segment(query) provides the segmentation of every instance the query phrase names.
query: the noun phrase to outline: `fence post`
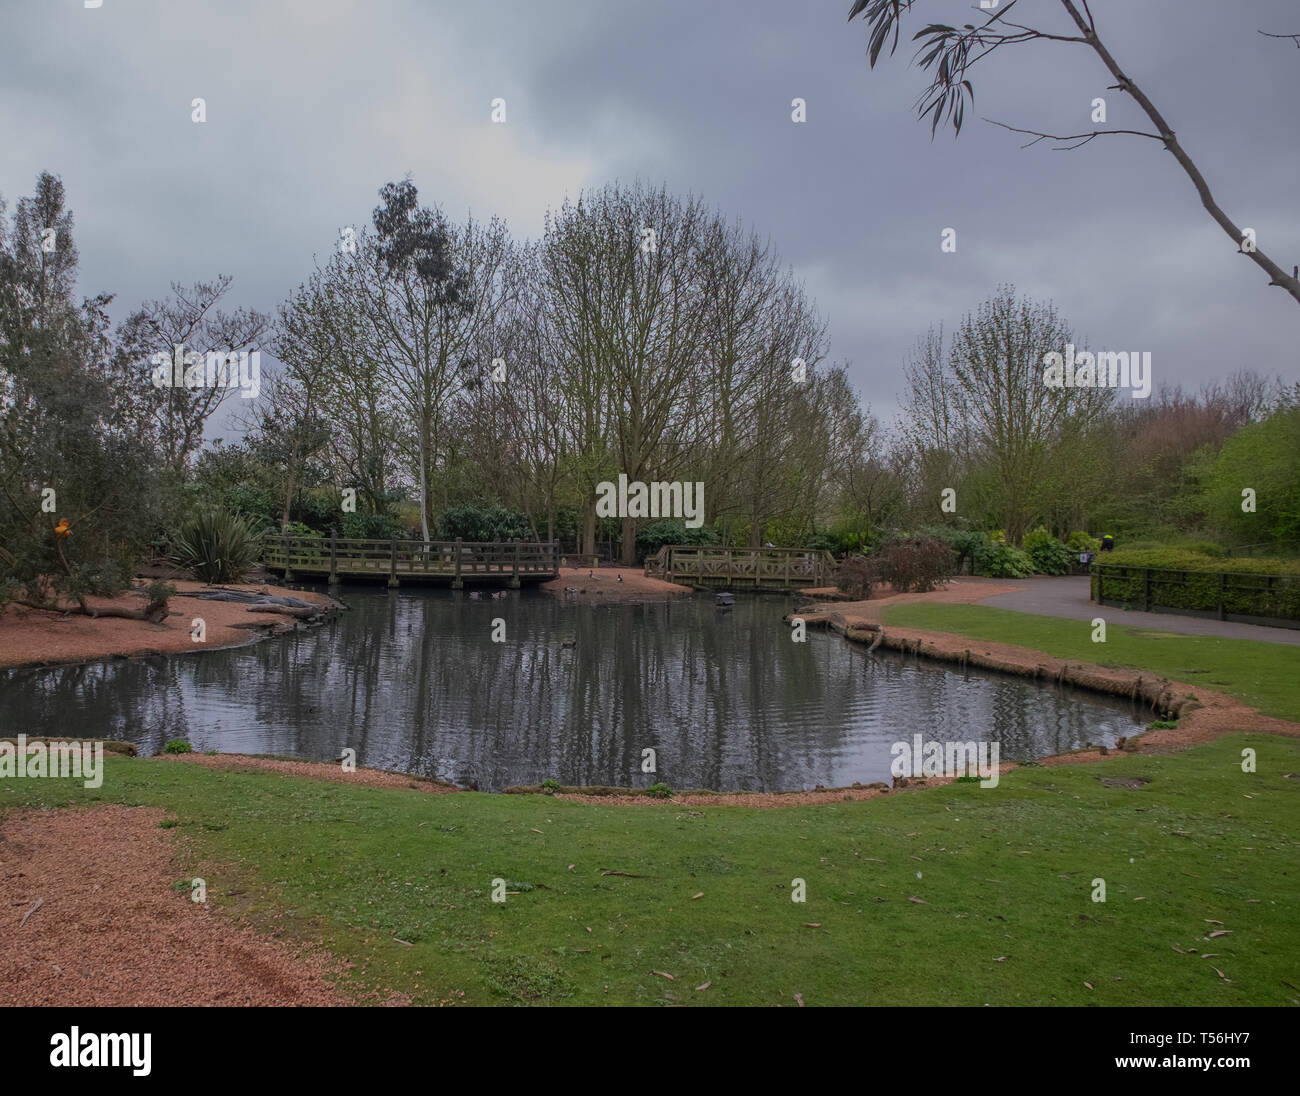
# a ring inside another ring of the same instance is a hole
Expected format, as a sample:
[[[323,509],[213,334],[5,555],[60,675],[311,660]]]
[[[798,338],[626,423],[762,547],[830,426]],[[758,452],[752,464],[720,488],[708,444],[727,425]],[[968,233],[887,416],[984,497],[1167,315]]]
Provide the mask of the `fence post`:
[[[333,585],[338,584],[336,543],[336,538],[331,535],[330,542],[330,563],[329,584]]]
[[[387,584],[389,588],[396,588],[399,584],[397,577],[396,563],[397,557],[397,542],[395,538],[390,539],[390,573]]]
[[[1104,605],[1104,570],[1098,565],[1095,572],[1097,580],[1097,587],[1096,600],[1098,605]]]
[[[463,588],[463,581],[461,575],[461,538],[456,538],[454,550],[454,575],[452,585],[452,589],[459,589]]]
[[[520,542],[518,538],[514,538],[513,576],[509,585],[511,589],[518,589],[520,586],[519,571],[520,561]]]
[[[283,578],[284,582],[290,582],[294,580],[294,576],[290,564],[289,538],[286,534],[283,538],[284,563]]]
[[[1144,568],[1144,608],[1147,612],[1151,610],[1151,573],[1150,568]]]
[[[1218,596],[1217,615],[1219,620],[1222,621],[1226,619],[1225,602],[1225,596],[1226,574],[1221,571],[1218,575]]]

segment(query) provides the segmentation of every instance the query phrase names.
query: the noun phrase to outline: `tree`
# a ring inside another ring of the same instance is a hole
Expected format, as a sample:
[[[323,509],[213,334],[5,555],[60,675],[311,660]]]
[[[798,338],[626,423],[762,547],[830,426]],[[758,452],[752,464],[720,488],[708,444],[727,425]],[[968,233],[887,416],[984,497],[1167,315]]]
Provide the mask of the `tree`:
[[[961,321],[946,361],[938,355],[933,332],[922,345],[922,354],[909,371],[910,393],[905,402],[909,429],[922,454],[965,455],[965,460],[950,467],[950,474],[965,473],[967,486],[959,492],[959,512],[970,515],[981,481],[990,507],[1004,529],[1008,543],[1017,544],[1045,506],[1054,462],[1070,460],[1072,440],[1099,424],[1114,400],[1109,388],[1054,388],[1044,382],[1043,357],[1050,351],[1061,352],[1073,336],[1051,305],[1017,298],[1014,287],[1006,286]],[[940,499],[934,494],[927,501],[935,514]],[[982,470],[986,474],[974,477],[976,490],[970,490],[972,473]]]
[[[133,411],[141,427],[151,431],[176,482],[187,480],[191,461],[202,444],[206,423],[238,388],[238,373],[207,375],[206,360],[211,353],[228,363],[228,356],[256,350],[270,325],[269,317],[253,309],[222,310],[218,306],[232,285],[232,277],[220,274],[213,282],[198,282],[189,288],[173,282],[169,298],[147,302],[124,322],[118,333],[120,351],[117,372],[131,379],[128,388],[136,394]],[[151,383],[154,355],[173,363],[178,349],[203,364],[204,380],[224,380],[232,383],[157,386]]]
[[[1300,542],[1300,407],[1284,404],[1265,420],[1247,425],[1225,441],[1204,478],[1203,504],[1212,522],[1247,543]],[[1248,489],[1253,492],[1254,504],[1248,507],[1243,493]]]
[[[438,209],[420,206],[415,185],[408,179],[383,186],[373,217],[375,236],[365,238],[365,260],[353,265],[364,300],[363,317],[377,357],[412,430],[409,455],[419,488],[422,536],[428,540],[431,491],[443,446],[449,441],[447,419],[467,381],[474,377],[473,352],[478,349],[480,331],[489,325],[506,300],[503,278],[513,248],[503,224],[495,219],[483,226],[471,220],[454,227]]]
[[[108,334],[107,295],[74,303],[77,257],[61,181],[43,172],[34,198],[19,201],[9,234],[0,227],[0,600],[81,613],[156,619],[166,608],[157,598],[145,609],[92,609],[86,599],[90,594],[111,596],[126,587],[159,522],[155,450],[134,427],[123,386],[116,382],[110,365],[115,349]]]
[[[946,119],[958,135],[964,120],[967,104],[973,104],[974,90],[968,73],[981,61],[1003,47],[1043,41],[1083,45],[1093,50],[1116,82],[1111,88],[1130,95],[1150,120],[1156,132],[1121,129],[1095,129],[1089,132],[1062,136],[993,123],[1033,137],[1029,145],[1045,140],[1068,142],[1060,147],[1076,148],[1100,136],[1124,134],[1161,141],[1192,182],[1205,209],[1239,249],[1269,275],[1269,284],[1281,287],[1300,303],[1300,266],[1288,273],[1272,259],[1227,215],[1214,198],[1207,181],[1153,101],[1121,67],[1099,36],[1087,0],[1058,0],[1078,33],[1053,33],[1010,21],[1021,0],[1009,0],[990,12],[979,25],[967,23],[960,27],[930,22],[913,35],[913,41],[922,40],[913,62],[931,73],[931,82],[920,98],[918,116],[931,118],[932,136]],[[870,25],[869,64],[873,69],[887,40],[892,54],[898,45],[903,17],[923,0],[855,0],[848,16],[850,23],[860,15]]]

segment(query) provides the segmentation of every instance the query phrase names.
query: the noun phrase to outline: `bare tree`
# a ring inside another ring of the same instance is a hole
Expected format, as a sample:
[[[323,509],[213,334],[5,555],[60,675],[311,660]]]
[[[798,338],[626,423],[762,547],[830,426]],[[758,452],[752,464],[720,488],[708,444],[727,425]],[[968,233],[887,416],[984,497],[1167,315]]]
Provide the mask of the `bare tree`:
[[[217,308],[231,287],[232,277],[220,274],[215,281],[195,283],[191,288],[173,282],[169,298],[146,303],[126,320],[118,332],[124,356],[135,365],[141,390],[147,392],[155,436],[175,477],[185,480],[191,459],[202,443],[205,425],[236,388],[234,384],[215,384],[151,386],[149,360],[155,353],[172,360],[178,348],[203,360],[210,352],[224,357],[256,349],[270,325],[270,317],[252,309],[239,309],[229,312]],[[230,381],[228,374],[213,379]]]

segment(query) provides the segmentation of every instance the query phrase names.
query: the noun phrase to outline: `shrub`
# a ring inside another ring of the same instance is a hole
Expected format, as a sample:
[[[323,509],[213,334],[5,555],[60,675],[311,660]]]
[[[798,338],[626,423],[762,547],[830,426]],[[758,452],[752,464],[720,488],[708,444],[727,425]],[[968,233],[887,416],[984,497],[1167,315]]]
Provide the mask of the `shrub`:
[[[172,557],[178,565],[191,569],[200,580],[210,583],[239,582],[254,564],[258,556],[260,542],[252,527],[246,519],[225,510],[214,509],[201,512],[182,525]]]
[[[1226,557],[1227,551],[1223,546],[1215,542],[1209,541],[1188,540],[1179,542],[1175,547],[1184,552],[1189,552],[1209,557],[1220,558]]]
[[[1036,573],[1055,575],[1067,574],[1074,558],[1069,548],[1063,543],[1052,536],[1044,527],[1040,526],[1026,535],[1023,542],[1023,549],[1031,560]]]
[[[935,538],[916,538],[912,539],[887,541],[880,548],[875,558],[880,578],[889,582],[896,592],[929,592],[955,575],[957,558],[947,545]]]
[[[975,552],[974,561],[976,574],[989,577],[1016,578],[1029,577],[1033,572],[1033,564],[1030,558],[1025,552],[1004,543],[991,540],[978,546]]]
[[[869,598],[875,579],[875,568],[870,561],[860,555],[852,555],[846,557],[840,564],[835,577],[835,585],[842,591],[854,599],[861,600]]]
[[[1099,577],[1104,581],[1104,593],[1109,602],[1145,604],[1147,589],[1146,569],[1151,571],[1151,606],[1207,612],[1217,611],[1221,593],[1226,614],[1300,620],[1300,562],[1271,559],[1220,559],[1175,548],[1117,551],[1099,559],[1101,575],[1094,575],[1092,592],[1095,599]],[[1219,573],[1228,576],[1221,591]]]
[[[162,752],[168,754],[180,754],[192,752],[192,745],[186,740],[178,738],[167,741]]]
[[[1077,554],[1087,551],[1096,553],[1100,546],[1100,540],[1091,536],[1084,531],[1075,531],[1070,533],[1065,543],[1072,553]]]
[[[438,520],[442,539],[461,539],[473,542],[501,541],[513,539],[531,539],[532,531],[526,515],[517,510],[497,506],[483,507],[471,504],[462,504],[447,508]]]
[[[672,797],[674,793],[673,789],[664,783],[659,782],[650,786],[646,790],[649,795],[656,798],[668,798]]]
[[[656,554],[664,545],[711,545],[717,543],[717,536],[713,530],[705,526],[689,529],[681,519],[663,519],[648,524],[639,530],[636,539],[637,554],[641,558]]]
[[[404,530],[400,522],[386,513],[349,513],[344,515],[342,523],[341,536],[350,539],[395,539],[403,536]]]
[[[956,568],[959,572],[965,560],[970,560],[973,572],[976,552],[984,545],[989,544],[989,539],[984,532],[973,530],[954,530],[950,536],[948,542],[949,546],[957,557]]]

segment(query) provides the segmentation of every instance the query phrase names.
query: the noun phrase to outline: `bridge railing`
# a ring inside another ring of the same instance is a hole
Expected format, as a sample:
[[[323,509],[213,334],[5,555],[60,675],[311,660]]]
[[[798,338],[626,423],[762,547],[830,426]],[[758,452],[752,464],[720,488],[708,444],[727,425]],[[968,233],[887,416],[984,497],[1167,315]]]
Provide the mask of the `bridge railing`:
[[[645,560],[645,575],[688,584],[697,583],[708,585],[734,584],[744,586],[785,588],[824,586],[831,582],[835,564],[832,554],[824,550],[793,548],[758,548],[673,545],[662,547],[659,552]]]
[[[514,541],[481,542],[457,540],[413,540],[288,536],[269,532],[262,540],[262,562],[266,567],[291,572],[338,574],[377,574],[462,578],[557,574],[559,553],[557,543]]]

